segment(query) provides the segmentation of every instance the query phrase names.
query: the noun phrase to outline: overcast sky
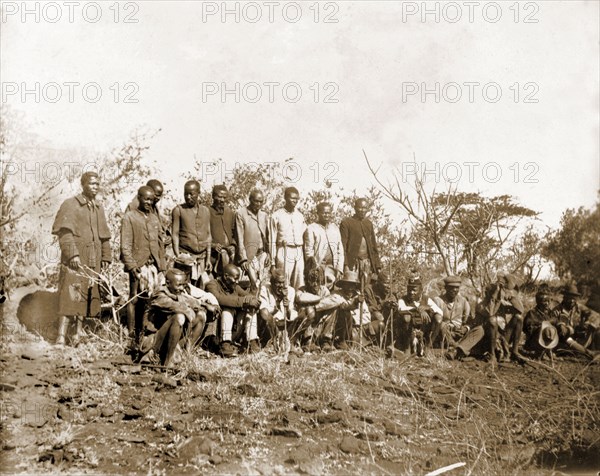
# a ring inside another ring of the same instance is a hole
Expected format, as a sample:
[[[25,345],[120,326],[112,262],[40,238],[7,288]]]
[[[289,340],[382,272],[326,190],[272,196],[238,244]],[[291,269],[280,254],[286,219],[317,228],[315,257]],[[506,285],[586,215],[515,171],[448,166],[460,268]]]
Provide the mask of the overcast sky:
[[[480,191],[488,195],[511,193],[527,206],[543,212],[543,222],[555,227],[564,208],[593,205],[599,185],[599,1],[470,2],[228,2],[226,16],[223,2],[162,1],[89,3],[28,2],[29,13],[24,15],[22,2],[2,2],[1,61],[2,100],[25,113],[34,130],[58,148],[82,147],[102,151],[120,145],[137,126],[162,130],[151,142],[148,160],[159,164],[162,178],[178,191],[183,185],[182,173],[193,169],[194,159],[207,162],[220,157],[231,167],[237,162],[280,161],[293,157],[296,168],[288,170],[304,190],[329,174],[347,189],[367,187],[370,181],[362,149],[389,174],[395,166],[409,173],[414,155],[420,168],[427,163],[427,183],[460,176],[459,189]]]

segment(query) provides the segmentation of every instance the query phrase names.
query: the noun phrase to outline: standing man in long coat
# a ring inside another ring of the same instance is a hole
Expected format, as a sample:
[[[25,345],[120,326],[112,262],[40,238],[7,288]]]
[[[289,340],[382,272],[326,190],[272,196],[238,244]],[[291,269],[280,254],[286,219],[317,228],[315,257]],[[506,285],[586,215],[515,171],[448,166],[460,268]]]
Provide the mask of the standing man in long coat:
[[[378,248],[372,222],[366,216],[369,209],[368,203],[365,198],[357,198],[354,205],[355,212],[354,216],[343,219],[340,225],[340,231],[342,243],[344,250],[344,268],[359,273],[361,284],[361,290],[369,282],[371,273],[377,273],[381,270],[381,266]]]
[[[51,232],[58,237],[61,253],[61,263],[59,279],[59,315],[60,315],[57,344],[61,345],[65,343],[65,337],[70,318],[76,318],[76,332],[71,341],[76,345],[82,336],[83,331],[82,326],[84,317],[98,317],[101,307],[98,276],[102,268],[111,262],[110,233],[102,205],[94,201],[99,189],[100,182],[98,174],[94,172],[86,172],[81,176],[82,193],[63,202],[56,216]]]
[[[138,338],[142,329],[142,320],[147,299],[159,289],[162,282],[162,273],[166,269],[164,245],[162,239],[162,227],[158,215],[152,211],[155,196],[151,186],[143,186],[138,189],[138,208],[125,213],[122,220],[121,231],[121,259],[124,264],[125,271],[129,274],[129,285],[130,289],[129,300],[127,304],[127,320],[130,337]]]

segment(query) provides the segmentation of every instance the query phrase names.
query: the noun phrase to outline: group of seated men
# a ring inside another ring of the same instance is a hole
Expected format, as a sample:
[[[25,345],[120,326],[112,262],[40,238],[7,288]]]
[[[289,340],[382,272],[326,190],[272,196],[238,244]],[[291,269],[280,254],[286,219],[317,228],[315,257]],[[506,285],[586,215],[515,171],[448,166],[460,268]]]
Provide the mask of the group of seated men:
[[[590,344],[598,333],[571,289],[557,310],[544,309],[541,289],[538,305],[526,314],[511,275],[504,275],[488,289],[482,302],[476,305],[460,295],[461,277],[445,277],[443,294],[428,298],[417,275],[410,276],[405,295],[396,295],[391,288],[391,276],[382,269],[373,225],[368,218],[367,199],[356,199],[354,215],[343,219],[339,226],[332,222],[333,208],[327,201],[317,204],[317,222],[308,224],[297,208],[300,193],[293,186],[284,190],[285,205],[270,215],[263,211],[264,194],[256,188],[249,193],[249,204],[235,212],[228,206],[229,192],[223,184],[213,187],[211,207],[200,204],[200,182],[191,179],[184,185],[184,202],[172,210],[170,227],[165,226],[157,206],[164,190],[159,180],[150,180],[137,194],[123,215],[120,240],[121,259],[129,276],[129,298],[126,308],[128,329],[139,357],[146,356],[170,367],[177,346],[191,349],[201,344],[227,358],[242,352],[255,353],[268,346],[276,347],[282,333],[288,336],[291,348],[300,351],[347,349],[352,343],[384,347],[422,354],[425,346],[449,347],[452,358],[474,354],[478,349],[494,360],[499,349],[517,360],[522,358],[519,348],[522,330],[527,334],[526,346],[543,347],[555,328],[560,342],[590,357]],[[62,263],[59,287],[60,320],[58,343],[63,343],[69,316],[93,315],[98,308],[99,293],[91,277],[110,261],[110,235],[102,206],[95,201],[100,179],[93,172],[82,175],[83,194],[63,202],[52,229],[59,239]],[[75,342],[80,331],[81,319],[77,319]],[[167,258],[167,247],[172,246],[173,260]]]

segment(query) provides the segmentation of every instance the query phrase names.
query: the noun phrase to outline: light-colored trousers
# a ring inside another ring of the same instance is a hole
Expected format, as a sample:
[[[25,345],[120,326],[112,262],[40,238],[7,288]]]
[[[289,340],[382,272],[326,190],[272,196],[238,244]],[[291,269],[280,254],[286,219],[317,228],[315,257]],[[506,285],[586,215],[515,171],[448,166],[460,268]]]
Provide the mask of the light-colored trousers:
[[[293,247],[289,246],[283,247],[277,247],[276,260],[276,267],[285,271],[286,278],[286,282],[296,290],[304,285],[304,255],[302,246]]]
[[[221,314],[221,341],[232,341],[233,336],[232,334],[234,319],[242,320],[247,341],[249,342],[258,338],[257,327],[257,314],[230,308],[223,308]]]

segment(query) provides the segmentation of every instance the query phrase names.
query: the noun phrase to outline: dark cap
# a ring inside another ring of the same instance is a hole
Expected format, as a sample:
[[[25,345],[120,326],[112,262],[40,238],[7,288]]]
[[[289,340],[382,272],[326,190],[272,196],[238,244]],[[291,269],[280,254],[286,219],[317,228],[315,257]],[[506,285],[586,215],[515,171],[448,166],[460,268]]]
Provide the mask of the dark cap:
[[[444,283],[445,287],[460,287],[462,283],[462,279],[460,277],[456,276],[449,276],[445,278],[444,279]]]

